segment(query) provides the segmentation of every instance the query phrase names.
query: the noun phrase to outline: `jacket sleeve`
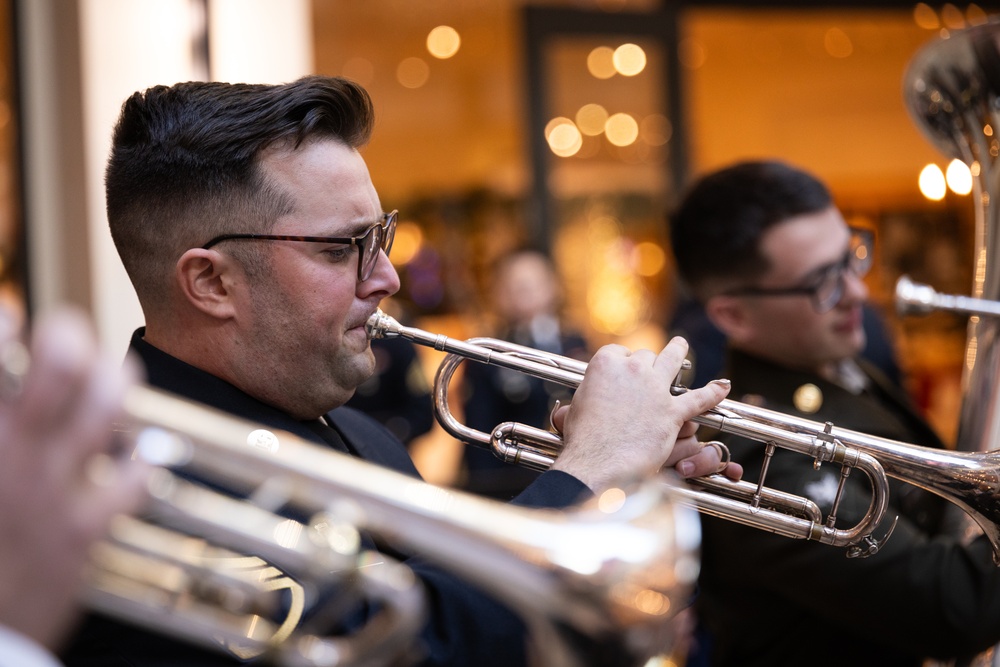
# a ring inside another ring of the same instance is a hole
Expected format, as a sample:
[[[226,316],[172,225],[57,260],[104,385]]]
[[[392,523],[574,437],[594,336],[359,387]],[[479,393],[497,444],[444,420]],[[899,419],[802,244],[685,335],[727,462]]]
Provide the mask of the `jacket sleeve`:
[[[421,666],[468,665],[505,667],[528,664],[527,650],[528,630],[518,615],[486,593],[421,558],[411,558],[406,562],[424,582],[430,603],[429,621],[421,636],[423,656]],[[569,506],[589,494],[587,487],[574,477],[559,471],[549,471],[542,475],[512,502],[518,506],[561,508]],[[613,656],[607,664],[614,664],[625,657],[620,654],[616,660]]]

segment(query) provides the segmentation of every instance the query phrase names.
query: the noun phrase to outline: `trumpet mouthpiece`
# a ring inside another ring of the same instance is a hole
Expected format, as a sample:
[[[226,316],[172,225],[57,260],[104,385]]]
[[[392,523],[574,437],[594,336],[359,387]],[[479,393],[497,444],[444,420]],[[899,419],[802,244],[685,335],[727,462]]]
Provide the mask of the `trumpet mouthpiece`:
[[[386,314],[380,308],[372,314],[366,323],[365,327],[369,339],[384,338],[393,338],[399,336],[402,328],[398,321]]]
[[[914,282],[908,276],[904,275],[897,280],[895,294],[897,312],[902,315],[913,314],[926,314],[933,311],[937,302],[937,296],[934,289],[927,285]]]

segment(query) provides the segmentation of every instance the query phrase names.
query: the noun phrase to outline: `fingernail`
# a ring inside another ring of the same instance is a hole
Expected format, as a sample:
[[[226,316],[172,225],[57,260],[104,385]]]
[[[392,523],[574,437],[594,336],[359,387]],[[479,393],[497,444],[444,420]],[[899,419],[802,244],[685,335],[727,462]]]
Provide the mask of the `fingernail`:
[[[554,422],[554,418],[555,414],[561,405],[561,401],[557,399],[555,402],[553,407],[549,415],[549,424],[552,430],[556,430]]]
[[[716,379],[711,381],[711,383],[719,385],[727,388],[731,386],[731,380],[723,378],[721,379]]]
[[[686,461],[682,461],[677,465],[677,469],[680,474],[686,477],[691,475],[694,471],[694,464],[690,462]]]

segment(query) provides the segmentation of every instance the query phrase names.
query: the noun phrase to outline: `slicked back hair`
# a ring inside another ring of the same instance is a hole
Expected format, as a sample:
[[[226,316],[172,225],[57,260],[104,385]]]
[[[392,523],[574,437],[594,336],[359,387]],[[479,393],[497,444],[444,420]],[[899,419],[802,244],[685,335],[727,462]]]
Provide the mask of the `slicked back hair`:
[[[738,163],[700,178],[687,192],[670,219],[670,238],[680,277],[696,297],[703,302],[723,289],[740,284],[750,284],[769,269],[768,261],[760,253],[760,238],[772,226],[797,216],[823,211],[833,205],[832,197],[823,183],[804,171],[778,161],[755,161]]]
[[[267,232],[291,206],[288,196],[267,180],[260,167],[261,151],[279,144],[293,149],[313,140],[335,140],[357,149],[368,141],[375,118],[370,97],[362,87],[344,78],[308,76],[287,84],[274,85],[192,82],[150,88],[132,95],[124,103],[115,129],[105,180],[108,221],[115,245],[144,307],[164,297],[177,260],[188,248],[198,247],[221,233]],[[254,250],[239,247],[244,263],[252,262]]]

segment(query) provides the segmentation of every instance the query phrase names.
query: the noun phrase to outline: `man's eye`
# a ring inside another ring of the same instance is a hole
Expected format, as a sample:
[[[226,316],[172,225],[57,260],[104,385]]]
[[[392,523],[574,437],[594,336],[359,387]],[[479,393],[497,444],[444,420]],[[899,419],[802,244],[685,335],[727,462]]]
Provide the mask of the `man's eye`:
[[[323,252],[330,262],[339,262],[348,259],[353,253],[353,246],[349,245],[339,245],[337,246],[332,246]]]
[[[836,282],[840,273],[839,266],[832,266],[810,283],[810,288],[814,290],[819,290],[832,283]]]

